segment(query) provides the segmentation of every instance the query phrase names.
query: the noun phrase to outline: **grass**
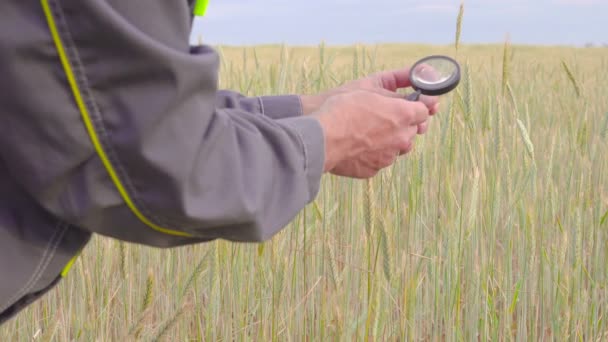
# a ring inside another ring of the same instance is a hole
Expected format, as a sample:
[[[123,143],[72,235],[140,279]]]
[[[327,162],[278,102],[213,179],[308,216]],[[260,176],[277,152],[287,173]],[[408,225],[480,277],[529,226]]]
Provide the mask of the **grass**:
[[[457,44],[453,46],[392,45],[303,48],[275,46],[249,48],[219,47],[222,57],[221,85],[250,95],[317,92],[371,72],[408,65],[430,53],[456,54],[466,75],[457,91],[441,98],[441,110],[432,121],[428,134],[417,139],[415,151],[369,182],[325,176],[318,198],[273,240],[261,245],[232,244],[223,241],[165,251],[95,237],[61,285],[0,329],[0,341],[93,340],[262,340],[266,341],[341,340],[574,340],[597,341],[608,339],[608,76],[608,48],[583,49],[508,45],[479,46]]]

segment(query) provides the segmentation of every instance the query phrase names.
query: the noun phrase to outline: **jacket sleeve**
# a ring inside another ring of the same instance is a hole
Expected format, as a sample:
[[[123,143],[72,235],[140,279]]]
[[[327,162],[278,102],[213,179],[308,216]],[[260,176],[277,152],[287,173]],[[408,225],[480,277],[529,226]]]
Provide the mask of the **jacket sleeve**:
[[[324,134],[316,118],[302,115],[298,97],[293,95],[246,98],[234,92],[217,90],[219,57],[210,46],[189,47],[190,14],[187,1],[149,0],[145,2],[114,0],[43,0],[39,2],[23,1],[0,6],[9,20],[0,22],[2,58],[0,69],[8,78],[0,87],[0,108],[5,111],[2,117],[0,155],[22,187],[49,212],[85,230],[127,241],[162,247],[168,247],[216,239],[251,242],[267,240],[287,225],[318,194],[324,161]],[[13,27],[20,27],[20,35],[8,35]]]
[[[216,108],[237,108],[245,111],[251,113],[264,115],[273,119],[279,119],[303,115],[303,111],[301,99],[298,95],[289,94],[287,95],[271,95],[252,97],[247,97],[237,92],[229,90],[224,89],[217,91],[217,97]]]

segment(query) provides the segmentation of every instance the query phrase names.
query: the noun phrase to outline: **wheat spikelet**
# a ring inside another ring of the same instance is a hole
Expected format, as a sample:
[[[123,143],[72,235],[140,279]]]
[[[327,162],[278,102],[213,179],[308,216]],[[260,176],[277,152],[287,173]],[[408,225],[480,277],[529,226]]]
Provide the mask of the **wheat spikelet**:
[[[373,197],[373,186],[372,179],[366,179],[366,187],[364,193],[364,203],[365,207],[364,211],[365,215],[365,220],[366,232],[368,236],[368,239],[371,239],[373,223],[374,222]]]
[[[473,107],[473,93],[471,77],[471,72],[469,62],[467,59],[466,66],[466,71],[465,75],[467,88],[466,89],[466,98],[467,114],[468,118],[470,118],[472,113]]]
[[[153,341],[159,341],[163,339],[167,334],[171,328],[175,325],[175,323],[179,321],[179,318],[184,314],[185,310],[183,305],[174,315],[174,316],[165,323],[159,331],[155,338],[154,337]]]
[[[600,131],[600,135],[604,140],[608,135],[608,112],[606,112],[604,122]]]
[[[581,93],[579,85],[575,78],[573,73],[564,60],[562,60],[562,65],[567,75],[567,76],[575,91],[577,96],[581,96]]]
[[[372,336],[376,336],[375,337],[379,336],[379,325],[382,318],[383,310],[377,310],[374,326],[372,330]],[[380,304],[381,296],[383,292],[381,291],[376,291],[375,305],[373,306],[377,307],[381,305]]]
[[[506,198],[509,198],[509,196],[513,196],[514,189],[512,175],[511,167],[508,163],[506,166],[505,186],[506,194],[505,193]],[[511,200],[507,200],[508,203]]]
[[[376,291],[376,296],[368,295],[369,302],[368,307],[366,323],[365,328],[365,341],[370,341],[371,337],[369,333],[374,334],[372,326],[372,322],[373,318],[378,316],[377,308],[378,302],[378,297],[381,291]]]
[[[422,186],[423,182],[424,168],[424,156],[422,155],[419,157],[418,168],[415,181],[420,186]]]
[[[502,187],[500,175],[501,174],[497,174],[494,184],[493,207],[493,224],[494,226],[498,225],[498,224],[500,217],[501,201],[502,191]]]
[[[492,118],[493,108],[492,97],[491,93],[488,92],[487,96],[484,99],[483,108],[482,127],[484,131],[487,131],[491,129],[493,122],[493,116]]]
[[[507,93],[508,93],[511,104],[515,110],[516,113],[519,113],[516,99],[513,91],[509,82],[507,82],[506,85]]]
[[[575,257],[575,262],[580,265],[582,265],[582,254],[583,236],[582,217],[579,209],[576,212],[576,234]]]
[[[120,269],[122,278],[125,279],[127,274],[126,263],[127,265],[126,258],[126,250],[125,243],[121,241],[119,241],[119,245],[120,263]]]
[[[600,227],[603,226],[604,223],[607,222],[608,218],[608,209],[603,215],[601,219],[600,220]]]
[[[220,248],[221,248],[221,242],[219,241],[218,240],[215,244],[213,249],[214,249],[215,254],[214,261],[213,266],[214,264],[214,270],[218,272],[222,269],[220,263],[222,259]]]
[[[477,166],[475,166],[473,183],[472,190],[471,204],[469,213],[468,224],[469,229],[472,229],[475,223],[476,219],[478,202],[479,194],[479,184],[480,174],[479,170]]]
[[[146,288],[142,302],[139,318],[136,323],[130,330],[129,335],[134,335],[135,339],[139,341],[143,327],[143,323],[150,313],[149,308],[152,301],[153,294],[154,276],[152,270],[149,270],[148,275],[146,282]]]
[[[385,227],[386,225],[385,221],[386,219],[384,216],[380,221],[378,226],[381,239],[381,250],[383,258],[383,269],[386,280],[390,282],[391,278],[391,262],[389,250],[389,242]]]
[[[503,52],[503,56],[502,77],[502,93],[504,97],[504,95],[507,89],[507,85],[509,77],[509,39],[508,36],[505,42]]]
[[[526,128],[520,119],[517,119],[517,124],[524,143],[526,147],[526,150],[530,158],[534,161],[534,147],[532,142],[529,136],[528,132]]]
[[[147,279],[146,284],[146,290],[144,296],[144,298],[142,304],[141,312],[145,311],[149,306],[152,300],[153,292],[152,294],[154,282],[154,275],[151,270],[149,270]]]
[[[182,291],[181,296],[183,298],[194,282],[195,279],[198,278],[203,271],[205,264],[206,266],[206,261],[208,254],[206,254],[199,262],[198,264],[188,279]]]
[[[499,157],[501,152],[502,152],[503,144],[501,132],[502,125],[503,119],[503,106],[499,105],[496,112],[496,118],[495,122],[496,124],[495,128],[496,132],[494,136],[495,140],[495,152],[497,157]]]
[[[454,94],[453,94],[448,116],[449,118],[450,136],[449,145],[450,143],[449,156],[450,165],[453,163],[454,159],[455,151],[454,132],[454,119],[455,113]]]
[[[338,269],[336,263],[336,259],[335,252],[333,244],[328,241],[327,239],[326,244],[328,248],[330,262],[329,263],[330,269],[332,274],[332,278],[335,286],[338,287],[340,283],[340,274],[338,273]]]
[[[567,231],[563,230],[560,219],[558,217],[557,221],[558,227],[559,227],[562,234],[561,245],[559,249],[559,263],[560,265],[564,265],[566,261],[568,248],[569,246],[568,242],[569,240],[569,235]]]
[[[460,44],[460,41],[462,29],[462,22],[464,10],[464,2],[461,2],[457,19],[456,29],[455,40],[455,48],[457,52]]]

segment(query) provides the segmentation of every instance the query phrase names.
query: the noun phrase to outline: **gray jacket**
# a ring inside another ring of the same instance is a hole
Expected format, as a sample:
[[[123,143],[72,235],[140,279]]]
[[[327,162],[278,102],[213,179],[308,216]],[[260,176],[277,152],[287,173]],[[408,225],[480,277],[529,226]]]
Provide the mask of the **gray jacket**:
[[[317,195],[323,170],[324,144],[322,128],[316,119],[303,115],[297,95],[248,97],[235,92],[218,89],[218,56],[209,46],[189,47],[192,4],[187,1],[63,0],[3,0],[0,5],[0,323],[5,322],[56,285],[94,233],[129,242],[165,248],[221,239],[244,242],[266,241],[289,223]]]

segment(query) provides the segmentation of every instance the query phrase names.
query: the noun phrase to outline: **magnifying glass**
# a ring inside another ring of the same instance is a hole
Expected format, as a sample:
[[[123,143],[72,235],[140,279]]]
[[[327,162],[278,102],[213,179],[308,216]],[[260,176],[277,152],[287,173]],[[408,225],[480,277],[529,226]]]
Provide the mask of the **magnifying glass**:
[[[436,96],[448,93],[454,89],[459,84],[461,76],[460,66],[457,61],[447,56],[439,55],[433,55],[424,58],[415,63],[410,72],[410,81],[415,92],[405,98],[410,101],[418,101],[420,95]]]

